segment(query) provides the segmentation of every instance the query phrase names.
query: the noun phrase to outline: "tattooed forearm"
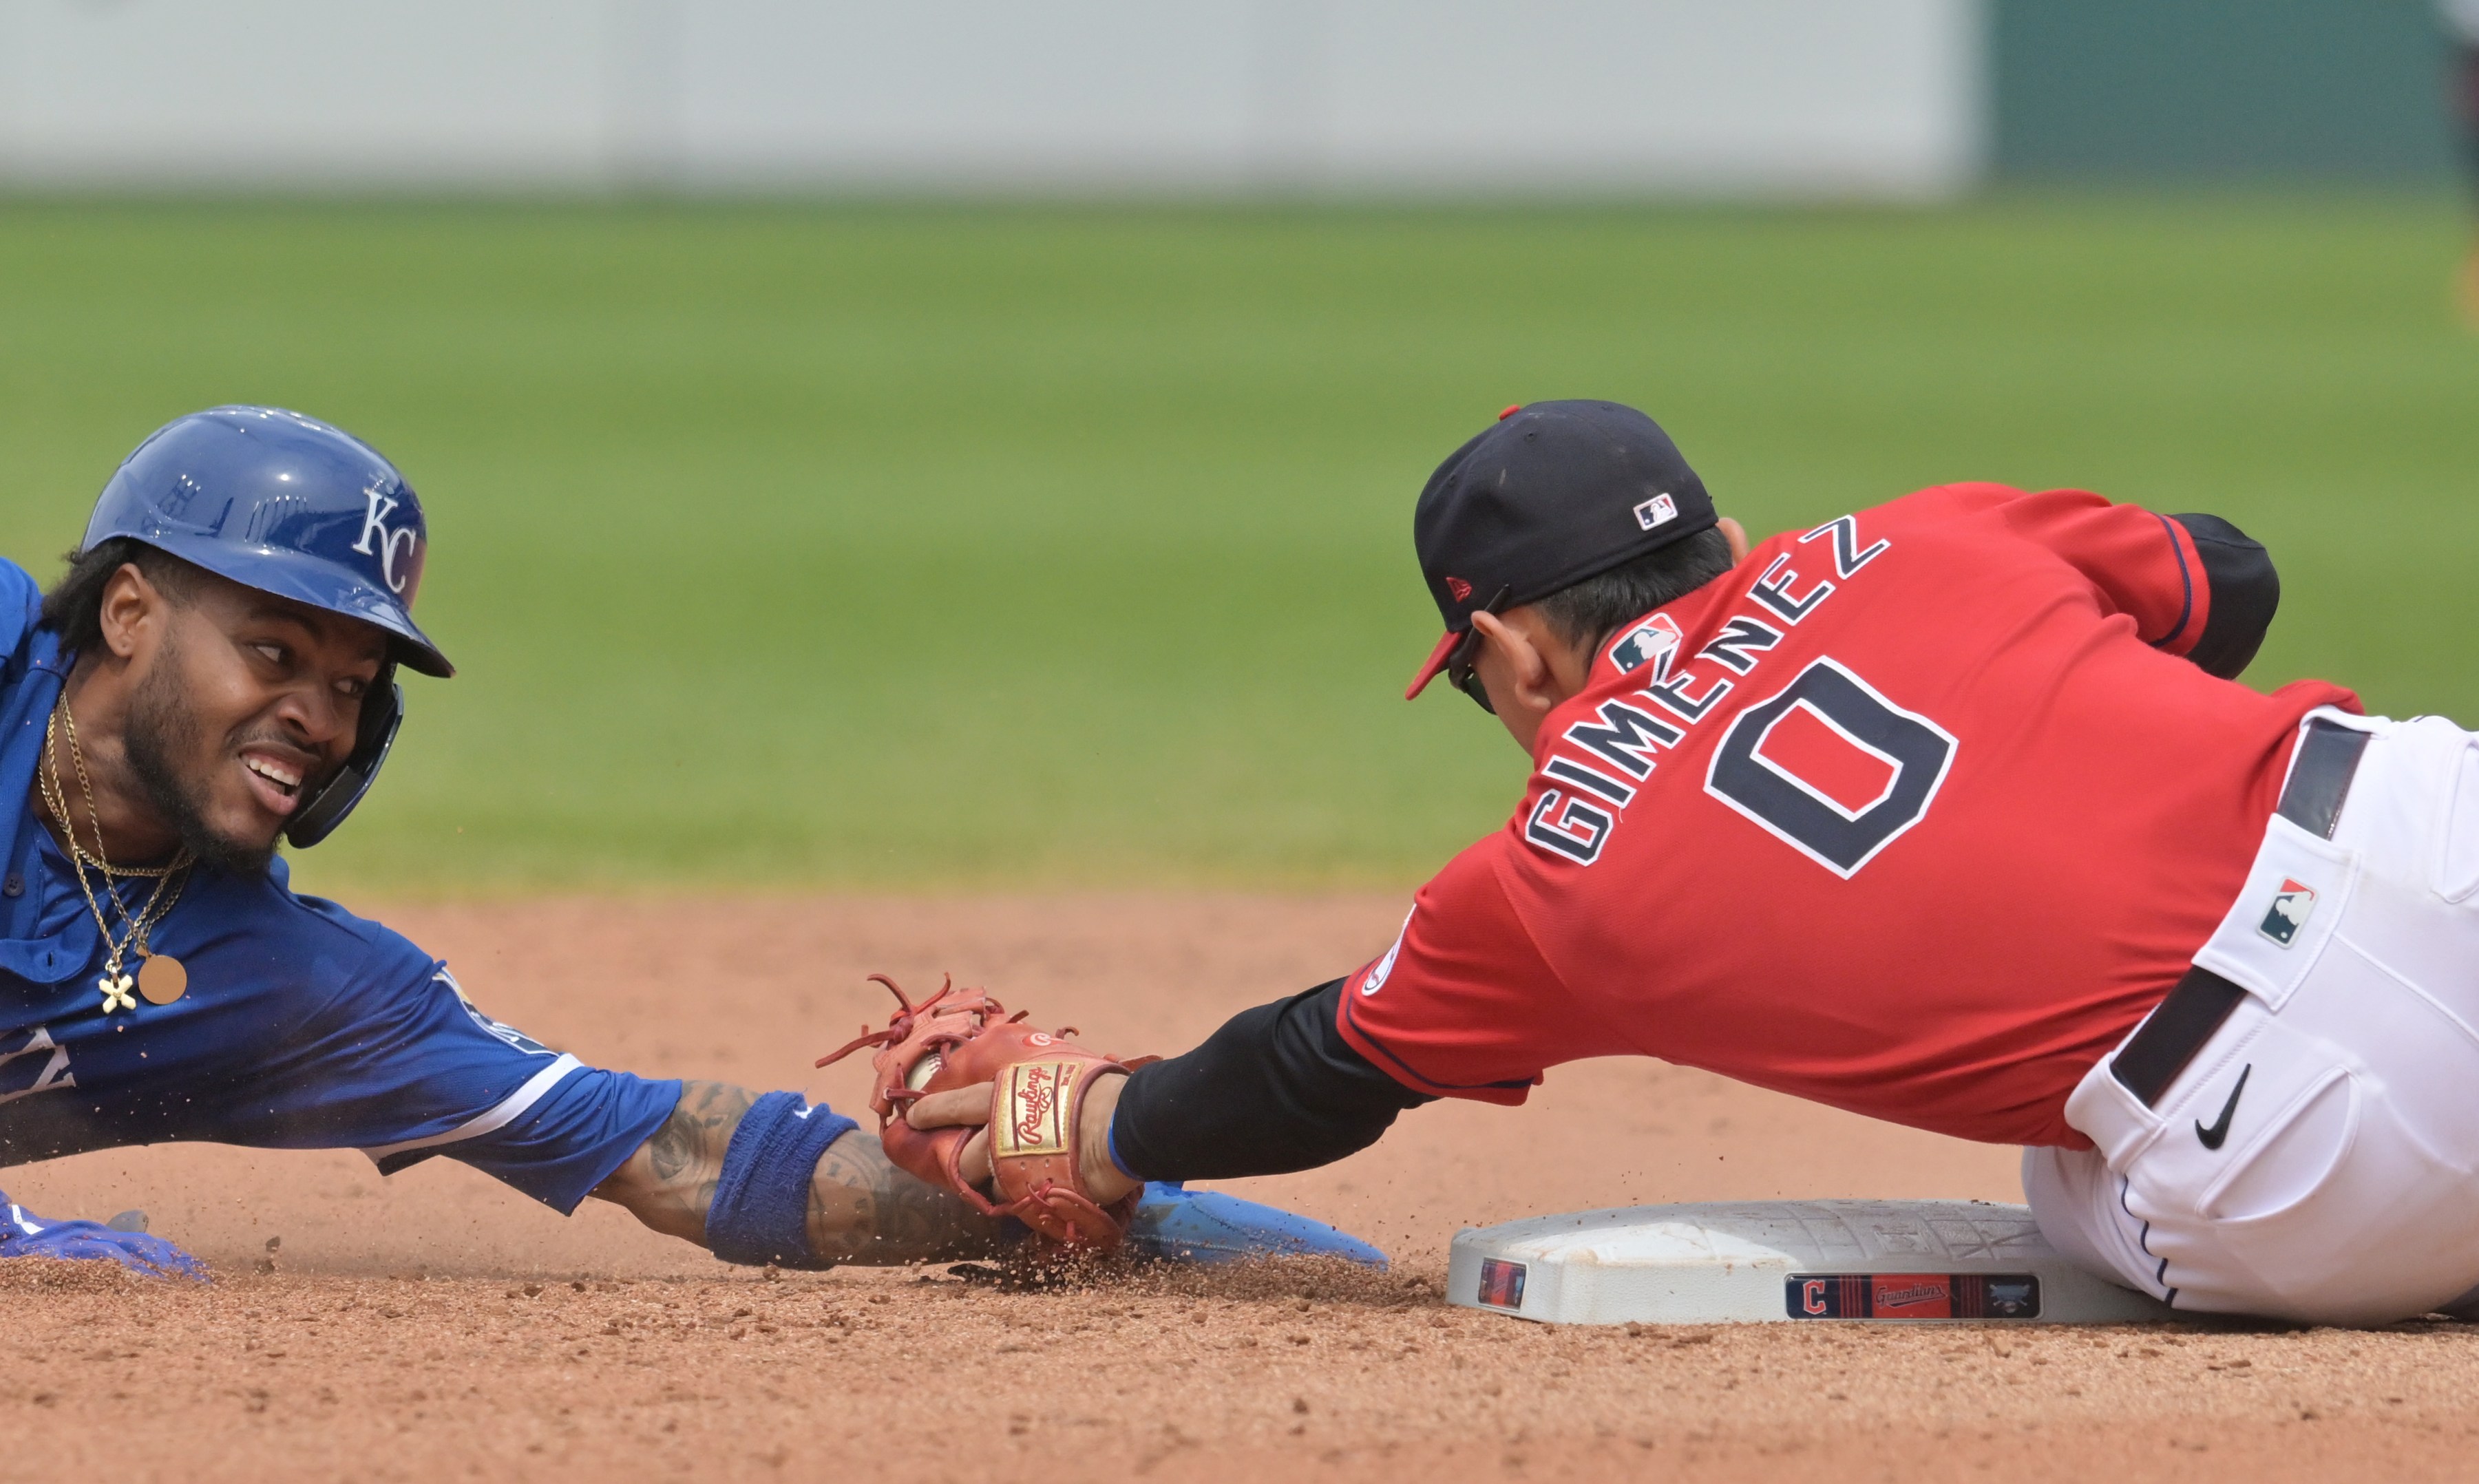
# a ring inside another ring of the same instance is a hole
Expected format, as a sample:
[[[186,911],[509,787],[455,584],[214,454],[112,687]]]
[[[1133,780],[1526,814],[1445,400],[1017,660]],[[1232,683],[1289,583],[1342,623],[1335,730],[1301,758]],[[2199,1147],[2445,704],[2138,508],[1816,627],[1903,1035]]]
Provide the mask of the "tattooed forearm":
[[[721,1083],[686,1082],[673,1113],[622,1167],[591,1193],[625,1206],[652,1229],[704,1245],[705,1220],[730,1138],[755,1098],[748,1090]]]
[[[805,1223],[812,1251],[822,1262],[889,1265],[992,1255],[999,1251],[998,1223],[977,1215],[960,1198],[917,1180],[890,1164],[876,1138],[855,1130],[834,1140],[822,1156],[812,1178]],[[673,1113],[626,1164],[592,1193],[624,1206],[653,1229],[704,1246],[706,1218],[732,1135],[755,1099],[748,1090],[720,1083],[689,1082]]]
[[[810,1190],[806,1226],[812,1252],[829,1261],[877,1266],[996,1255],[1000,1248],[999,1223],[973,1211],[959,1196],[923,1182],[891,1164],[876,1138],[855,1131],[834,1141],[820,1160]]]

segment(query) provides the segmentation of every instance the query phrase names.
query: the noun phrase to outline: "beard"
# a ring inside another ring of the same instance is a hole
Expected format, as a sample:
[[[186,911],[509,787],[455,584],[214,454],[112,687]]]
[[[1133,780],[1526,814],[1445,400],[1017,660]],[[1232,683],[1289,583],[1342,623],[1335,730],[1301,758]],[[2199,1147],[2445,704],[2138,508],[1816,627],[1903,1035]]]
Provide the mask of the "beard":
[[[203,729],[181,682],[179,651],[168,634],[152,666],[132,695],[122,733],[127,763],[152,807],[174,829],[185,849],[200,862],[222,873],[243,877],[266,875],[275,855],[275,840],[260,843],[236,840],[216,831],[206,818],[205,781],[185,776],[174,759],[199,755]]]

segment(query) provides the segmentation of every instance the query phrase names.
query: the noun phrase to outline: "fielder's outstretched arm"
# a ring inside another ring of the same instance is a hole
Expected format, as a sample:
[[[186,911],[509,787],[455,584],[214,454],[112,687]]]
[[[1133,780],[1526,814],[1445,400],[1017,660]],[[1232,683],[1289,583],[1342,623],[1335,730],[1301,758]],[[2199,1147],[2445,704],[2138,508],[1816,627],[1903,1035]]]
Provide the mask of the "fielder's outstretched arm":
[[[747,1089],[716,1082],[686,1082],[673,1113],[622,1166],[590,1193],[626,1208],[651,1228],[713,1249],[733,1261],[781,1261],[788,1266],[820,1267],[841,1264],[886,1266],[992,1256],[1001,1250],[998,1223],[978,1215],[959,1197],[920,1181],[890,1164],[875,1137],[856,1128],[833,1137],[815,1156],[803,1196],[797,1165],[812,1156],[795,1143],[807,1113],[771,1106],[758,1114],[781,1127],[764,1129],[781,1157],[745,1142],[738,1159],[751,1167],[728,1172],[733,1139],[762,1100]],[[764,1225],[765,1211],[748,1215],[748,1208],[767,1204],[767,1184],[785,1186],[792,1200],[776,1202],[805,1238],[805,1252],[784,1232],[782,1253],[744,1254],[708,1226],[720,1194],[735,1225]]]
[[[1108,1149],[1114,1164],[1137,1178],[1169,1180],[1227,1178],[1290,1172],[1330,1164],[1375,1142],[1401,1112],[1437,1099],[1406,1087],[1353,1049],[1337,1031],[1338,1002],[1344,981],[1336,980],[1306,992],[1240,1012],[1191,1052],[1140,1068],[1127,1080],[1112,1110]]]
[[[1287,1173],[1336,1162],[1375,1142],[1403,1111],[1437,1099],[1405,1087],[1349,1046],[1336,1027],[1343,980],[1337,980],[1295,996],[1242,1011],[1191,1052],[1096,1082],[1079,1114],[1076,1133],[1082,1177],[1097,1200],[1114,1200],[1148,1180],[1180,1181]],[[982,1124],[989,1117],[990,1088],[984,1085],[930,1095],[911,1105],[906,1116],[916,1128]],[[988,1168],[986,1133],[968,1142],[958,1164],[968,1179],[984,1178]]]

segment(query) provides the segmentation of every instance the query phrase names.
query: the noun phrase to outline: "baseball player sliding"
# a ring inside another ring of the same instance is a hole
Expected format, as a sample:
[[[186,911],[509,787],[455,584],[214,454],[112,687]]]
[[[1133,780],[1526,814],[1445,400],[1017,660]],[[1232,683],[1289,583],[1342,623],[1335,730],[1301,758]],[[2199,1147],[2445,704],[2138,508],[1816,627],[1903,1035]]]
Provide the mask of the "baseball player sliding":
[[[272,1148],[359,1147],[388,1173],[440,1154],[471,1164],[566,1214],[590,1193],[735,1263],[904,1263],[1000,1251],[1026,1230],[891,1165],[878,1139],[799,1095],[589,1068],[476,1011],[444,963],[382,926],[290,889],[278,839],[308,849],[343,823],[386,760],[401,713],[397,668],[446,678],[452,668],[411,617],[428,548],[422,504],[394,466],[347,433],[279,408],[222,407],[173,422],[135,450],[107,485],[66,576],[45,594],[18,567],[0,560],[0,1165],[125,1145],[194,1139]],[[1122,1209],[1163,1254],[1320,1250],[1377,1257],[1338,1233],[1242,1202],[1159,1189]],[[38,1217],[0,1197],[0,1256],[111,1257],[150,1269],[195,1270],[186,1256],[157,1238]]]
[[[1945,485],[1751,547],[1656,424],[1608,402],[1556,400],[1510,410],[1435,471],[1414,517],[1418,559],[1446,628],[1411,693],[1442,675],[1502,724],[1531,758],[1528,789],[1505,827],[1462,853],[1421,889],[1394,945],[1357,972],[1239,1015],[1186,1056],[1086,1079],[1071,1116],[1083,1197],[1107,1204],[1145,1180],[1273,1173],[1333,1162],[1374,1141],[1401,1111],[1444,1095],[1519,1105],[1552,1064],[1632,1050],[1944,1135],[2024,1145],[2023,1179],[2042,1231],[2077,1264],[2184,1309],[2372,1323],[2436,1309],[2479,1281],[2479,738],[2444,721],[2366,718],[2348,690],[2302,681],[2268,696],[2236,683],[2273,617],[2279,584],[2262,549],[2217,518],[2160,515],[2081,492]],[[970,1087],[915,1100],[910,1123],[952,1130],[987,1118],[992,1097]],[[976,1134],[957,1168],[978,1179],[988,1139]]]

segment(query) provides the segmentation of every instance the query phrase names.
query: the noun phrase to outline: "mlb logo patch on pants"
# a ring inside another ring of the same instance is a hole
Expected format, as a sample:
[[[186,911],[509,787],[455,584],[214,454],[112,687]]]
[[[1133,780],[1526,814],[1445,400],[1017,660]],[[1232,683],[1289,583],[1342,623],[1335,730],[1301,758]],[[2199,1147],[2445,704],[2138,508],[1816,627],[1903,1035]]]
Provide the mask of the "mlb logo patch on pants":
[[[2285,948],[2288,947],[2313,911],[2317,898],[2313,889],[2294,880],[2284,878],[2259,929],[2262,935]]]

